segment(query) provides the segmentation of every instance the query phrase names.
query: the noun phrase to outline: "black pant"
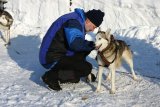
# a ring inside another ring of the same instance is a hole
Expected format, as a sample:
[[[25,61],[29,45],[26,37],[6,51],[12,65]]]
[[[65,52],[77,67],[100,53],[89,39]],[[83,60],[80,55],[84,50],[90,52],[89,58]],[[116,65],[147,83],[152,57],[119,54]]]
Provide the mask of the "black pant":
[[[60,59],[51,70],[47,72],[50,79],[55,80],[65,80],[80,79],[80,77],[84,77],[89,75],[90,74],[92,69],[92,65],[88,62],[86,60],[86,56],[89,54],[87,53],[78,53],[73,56],[66,56]]]

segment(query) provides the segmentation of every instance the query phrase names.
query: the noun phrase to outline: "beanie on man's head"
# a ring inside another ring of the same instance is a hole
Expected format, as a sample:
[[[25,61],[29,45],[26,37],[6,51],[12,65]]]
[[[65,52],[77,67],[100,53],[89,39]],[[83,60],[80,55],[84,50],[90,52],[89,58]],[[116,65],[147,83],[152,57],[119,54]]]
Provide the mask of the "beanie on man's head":
[[[87,13],[86,11],[86,16],[92,23],[98,27],[100,26],[103,20],[103,18],[105,14],[105,13],[100,10],[96,10],[95,9],[91,10],[90,9]]]

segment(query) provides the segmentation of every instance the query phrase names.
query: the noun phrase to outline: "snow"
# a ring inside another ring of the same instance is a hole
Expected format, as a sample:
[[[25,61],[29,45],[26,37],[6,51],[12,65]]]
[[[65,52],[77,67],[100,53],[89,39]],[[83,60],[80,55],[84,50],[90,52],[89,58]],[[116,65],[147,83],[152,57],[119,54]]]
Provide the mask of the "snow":
[[[160,103],[160,31],[160,0],[73,0],[72,10],[77,7],[82,8],[86,11],[93,8],[100,9],[106,13],[104,20],[101,27],[103,31],[110,27],[115,38],[123,40],[127,42],[133,51],[134,57],[134,67],[139,79],[138,81],[134,81],[131,77],[130,71],[128,67],[125,63],[117,70],[116,77],[116,95],[109,94],[110,82],[105,80],[108,71],[107,68],[104,72],[102,84],[102,91],[99,93],[94,92],[97,85],[97,81],[93,83],[86,83],[83,78],[78,84],[63,84],[60,86],[64,89],[58,92],[54,91],[50,91],[46,88],[44,83],[39,79],[46,71],[39,63],[38,56],[39,48],[43,37],[51,23],[59,17],[59,16],[69,12],[69,0],[9,0],[5,5],[7,11],[12,14],[14,21],[13,25],[11,28],[11,45],[7,49],[4,45],[4,42],[0,39],[0,89],[0,106],[3,107],[75,107],[159,107]],[[97,75],[97,64],[95,60],[96,53],[94,50],[86,59],[93,64],[93,73]],[[93,35],[87,35],[87,39],[94,40]]]

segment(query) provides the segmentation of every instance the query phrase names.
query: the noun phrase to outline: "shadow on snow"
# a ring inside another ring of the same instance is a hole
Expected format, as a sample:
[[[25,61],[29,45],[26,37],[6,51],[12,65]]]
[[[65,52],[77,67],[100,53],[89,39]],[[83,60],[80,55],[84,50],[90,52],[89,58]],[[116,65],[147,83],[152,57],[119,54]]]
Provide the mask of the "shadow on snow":
[[[39,49],[41,41],[40,37],[38,36],[40,35],[19,35],[15,38],[12,38],[11,40],[11,44],[8,48],[8,52],[10,56],[21,68],[32,72],[30,77],[30,81],[31,80],[39,85],[43,84],[42,83],[40,80],[40,78],[42,75],[46,70],[40,65],[39,60]]]
[[[8,52],[11,58],[22,68],[32,72],[30,77],[30,81],[31,80],[39,85],[40,85],[43,83],[39,80],[42,75],[46,70],[40,65],[39,60],[39,49],[41,42],[39,35],[25,35],[27,36],[22,35],[18,35],[16,38],[12,38],[11,41],[11,46],[8,47]],[[156,79],[154,78],[160,79],[160,51],[152,46],[152,45],[148,43],[144,40],[135,39],[135,38],[120,37],[118,38],[127,42],[127,44],[131,45],[130,47],[134,53],[133,57],[134,61],[134,66],[135,72],[139,75],[150,78],[149,81],[160,84],[153,80]],[[94,68],[97,68],[97,65],[95,60],[89,57],[87,57],[87,60],[93,64]],[[127,71],[130,71],[129,67],[124,64],[123,64]]]

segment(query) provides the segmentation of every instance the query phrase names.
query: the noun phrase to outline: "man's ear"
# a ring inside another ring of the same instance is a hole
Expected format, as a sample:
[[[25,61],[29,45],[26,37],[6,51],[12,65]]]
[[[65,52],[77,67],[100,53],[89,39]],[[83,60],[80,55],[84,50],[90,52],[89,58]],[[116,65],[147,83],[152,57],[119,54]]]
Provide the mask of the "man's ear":
[[[88,18],[86,18],[85,23],[88,23]]]
[[[87,23],[91,22],[87,17],[85,21]]]

